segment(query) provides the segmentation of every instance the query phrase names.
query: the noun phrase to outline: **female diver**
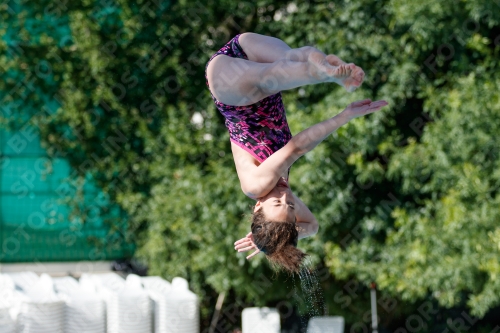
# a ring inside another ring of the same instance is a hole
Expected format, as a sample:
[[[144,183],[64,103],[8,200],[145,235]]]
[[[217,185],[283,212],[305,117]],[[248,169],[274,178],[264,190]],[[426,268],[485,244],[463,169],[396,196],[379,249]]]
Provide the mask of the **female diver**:
[[[235,243],[235,250],[242,251],[256,250],[246,258],[249,259],[262,251],[271,262],[292,272],[297,272],[306,254],[296,248],[298,239],[317,234],[318,222],[307,207],[291,190],[288,179],[291,165],[300,157],[310,151],[338,128],[355,118],[372,113],[388,104],[384,101],[372,101],[368,99],[352,103],[338,115],[312,126],[292,137],[288,126],[280,91],[325,82],[335,82],[351,92],[360,86],[364,78],[364,73],[361,68],[344,62],[335,55],[327,55],[311,46],[293,49],[279,39],[252,33],[244,33],[236,36],[209,59],[206,68],[207,85],[217,108],[225,118],[225,124],[229,132],[232,152],[242,191],[256,201],[252,218],[251,232]]]

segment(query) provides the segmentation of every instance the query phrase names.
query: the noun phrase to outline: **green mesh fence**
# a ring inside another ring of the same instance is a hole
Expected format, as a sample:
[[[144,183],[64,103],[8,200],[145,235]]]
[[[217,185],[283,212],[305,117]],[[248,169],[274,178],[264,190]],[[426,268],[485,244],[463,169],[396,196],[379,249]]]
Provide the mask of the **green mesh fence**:
[[[120,221],[120,210],[108,202],[102,192],[89,181],[85,182],[79,197],[75,195],[76,187],[71,176],[73,171],[66,160],[59,158],[50,158],[40,144],[39,138],[31,133],[21,131],[12,133],[0,129],[0,243],[1,247],[0,262],[30,262],[96,260],[109,260],[130,257],[135,247],[122,241],[123,237],[113,237],[110,233],[109,223],[115,218]],[[118,229],[122,231],[126,226],[121,225]],[[80,210],[75,211],[76,203]],[[105,217],[102,211],[106,211]]]

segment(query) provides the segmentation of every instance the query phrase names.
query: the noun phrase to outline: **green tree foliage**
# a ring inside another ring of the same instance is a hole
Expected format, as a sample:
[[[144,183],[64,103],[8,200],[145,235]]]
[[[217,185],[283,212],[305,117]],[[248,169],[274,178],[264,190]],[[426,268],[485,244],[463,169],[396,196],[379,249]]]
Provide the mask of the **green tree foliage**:
[[[25,115],[23,119],[38,127],[46,145],[53,155],[65,155],[82,175],[89,174],[127,214],[131,232],[138,246],[137,256],[148,262],[150,272],[170,278],[179,275],[187,277],[204,302],[203,317],[208,319],[217,292],[228,291],[231,299],[258,305],[271,304],[290,297],[291,280],[282,275],[274,276],[261,257],[249,262],[233,252],[233,242],[248,233],[251,201],[241,193],[230,151],[227,132],[205,86],[204,69],[207,58],[238,32],[251,31],[279,37],[293,47],[312,45],[363,67],[368,75],[363,87],[351,95],[332,85],[311,86],[285,93],[285,104],[293,134],[340,111],[351,101],[363,98],[386,99],[390,108],[346,125],[292,167],[291,186],[316,215],[320,224],[319,235],[300,244],[311,256],[312,264],[323,268],[321,276],[330,313],[345,315],[350,323],[358,322],[367,308],[366,291],[362,286],[348,304],[341,299],[347,281],[376,282],[384,294],[398,299],[398,308],[386,314],[385,327],[396,327],[424,301],[437,302],[443,307],[464,307],[478,317],[499,304],[498,262],[500,232],[498,228],[499,138],[498,64],[500,40],[500,3],[496,1],[313,1],[305,2],[269,1],[245,2],[223,1],[134,2],[122,0],[107,2],[78,1],[63,3],[47,1],[1,3],[0,84],[1,110],[6,123],[15,112]]]

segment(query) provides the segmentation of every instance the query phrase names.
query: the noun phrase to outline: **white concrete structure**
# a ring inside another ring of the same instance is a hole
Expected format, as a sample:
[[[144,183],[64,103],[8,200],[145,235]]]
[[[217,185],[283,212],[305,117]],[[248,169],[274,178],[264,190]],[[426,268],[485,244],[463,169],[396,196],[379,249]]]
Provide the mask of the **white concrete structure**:
[[[280,333],[281,326],[280,325],[280,316],[278,311],[274,308],[269,308],[265,307],[261,308],[254,307],[252,308],[245,308],[242,313],[242,333]]]
[[[344,328],[345,324],[344,322],[344,318],[339,316],[324,316],[322,317],[314,317],[309,320],[307,329],[307,333],[344,333]]]
[[[125,280],[115,273],[93,274],[82,274],[79,280],[69,277],[52,278],[47,274],[38,275],[32,272],[0,273],[0,333],[61,333],[65,332],[108,333],[199,333],[199,301],[197,296],[189,290],[187,280],[175,277],[172,284],[159,277],[141,277],[131,274]]]

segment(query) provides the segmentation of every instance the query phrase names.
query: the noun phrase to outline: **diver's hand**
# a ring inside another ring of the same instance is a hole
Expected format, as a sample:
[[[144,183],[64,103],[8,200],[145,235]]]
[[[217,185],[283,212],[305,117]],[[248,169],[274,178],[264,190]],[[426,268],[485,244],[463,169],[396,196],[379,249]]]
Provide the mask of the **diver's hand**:
[[[373,102],[369,99],[364,99],[366,100],[357,101],[350,104],[342,113],[346,115],[349,120],[369,114],[377,111],[388,104],[385,100],[381,100]]]
[[[250,232],[243,238],[239,240],[234,243],[235,247],[235,249],[239,252],[244,252],[249,251],[253,249],[255,249],[256,250],[245,258],[249,259],[261,252],[257,247],[254,242],[252,233]]]

